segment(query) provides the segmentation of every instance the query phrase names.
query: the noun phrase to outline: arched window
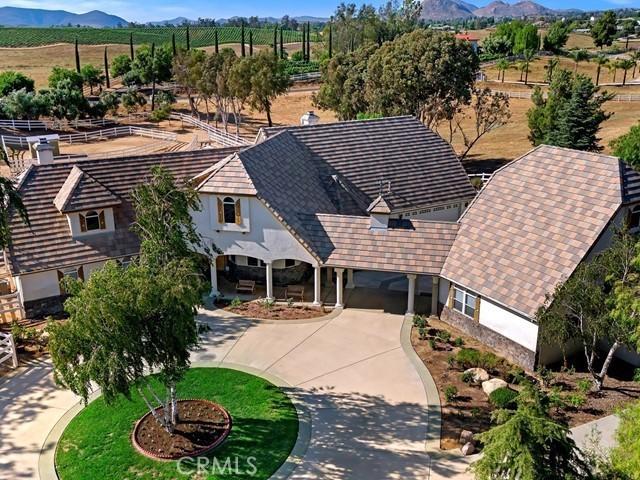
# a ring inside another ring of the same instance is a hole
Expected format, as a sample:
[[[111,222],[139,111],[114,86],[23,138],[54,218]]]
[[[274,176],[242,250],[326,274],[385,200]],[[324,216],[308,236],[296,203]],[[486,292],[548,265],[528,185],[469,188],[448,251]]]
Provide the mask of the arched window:
[[[100,220],[98,212],[94,211],[90,211],[85,215],[85,219],[87,231],[100,230]]]
[[[638,206],[633,207],[630,211],[628,219],[628,227],[630,230],[634,230],[640,228],[640,205],[636,205]]]
[[[226,197],[223,201],[223,212],[224,223],[236,223],[236,202],[230,197]]]

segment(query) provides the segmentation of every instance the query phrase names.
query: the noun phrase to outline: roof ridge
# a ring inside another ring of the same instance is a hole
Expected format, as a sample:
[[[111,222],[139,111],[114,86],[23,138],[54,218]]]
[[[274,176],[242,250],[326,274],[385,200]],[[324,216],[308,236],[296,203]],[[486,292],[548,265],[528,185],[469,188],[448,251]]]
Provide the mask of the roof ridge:
[[[261,128],[260,130],[265,131],[277,132],[290,130],[309,129],[317,128],[318,129],[325,127],[334,127],[340,125],[358,124],[379,123],[390,120],[411,119],[419,121],[414,115],[397,115],[395,116],[391,116],[378,118],[345,120],[325,123],[319,123],[311,125],[298,125],[266,127]]]

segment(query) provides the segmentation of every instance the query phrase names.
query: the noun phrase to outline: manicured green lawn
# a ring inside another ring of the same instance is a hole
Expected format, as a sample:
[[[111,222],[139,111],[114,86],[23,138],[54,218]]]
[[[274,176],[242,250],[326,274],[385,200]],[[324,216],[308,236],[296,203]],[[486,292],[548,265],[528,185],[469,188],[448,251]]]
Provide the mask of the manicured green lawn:
[[[242,478],[261,479],[269,478],[287,458],[297,438],[298,422],[295,408],[287,396],[279,388],[260,378],[236,370],[212,368],[192,368],[178,388],[179,398],[201,398],[211,400],[224,406],[231,415],[233,423],[231,433],[223,445],[208,455],[210,461],[206,475],[196,476],[193,463],[152,461],[138,453],[131,444],[130,437],[136,421],[148,411],[139,395],[133,393],[131,401],[122,398],[112,405],[106,405],[101,397],[92,402],[75,417],[64,432],[56,451],[56,467],[61,480],[78,480],[175,479],[179,478],[236,479]]]

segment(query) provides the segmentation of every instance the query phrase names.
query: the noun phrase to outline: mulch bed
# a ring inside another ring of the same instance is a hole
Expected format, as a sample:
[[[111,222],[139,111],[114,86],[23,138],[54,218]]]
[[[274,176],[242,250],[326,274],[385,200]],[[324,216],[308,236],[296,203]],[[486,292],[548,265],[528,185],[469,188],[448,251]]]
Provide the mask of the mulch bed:
[[[169,434],[156,420],[149,411],[136,425],[133,434],[134,445],[140,452],[149,457],[168,460],[203,454],[217,447],[226,439],[231,429],[231,419],[228,413],[220,406],[206,400],[179,400],[178,405],[178,422],[173,434]],[[165,409],[161,408],[156,411],[161,417]]]
[[[459,441],[461,430],[469,430],[475,433],[484,432],[491,427],[491,414],[494,408],[489,402],[481,387],[463,382],[461,377],[462,369],[449,367],[448,358],[456,353],[460,348],[439,343],[437,349],[432,349],[428,341],[420,339],[417,329],[413,328],[411,336],[412,344],[416,352],[430,372],[438,388],[442,410],[441,448],[446,450],[460,447]],[[634,382],[631,377],[633,373],[629,365],[614,360],[602,391],[598,393],[588,392],[585,405],[578,408],[569,407],[556,411],[552,409],[552,415],[574,427],[611,414],[624,405],[640,398],[640,383]],[[581,370],[580,359],[578,355],[573,361],[578,371],[564,372],[555,369],[551,386],[562,387],[563,395],[578,392],[578,382],[583,379],[591,379],[590,375]],[[451,338],[459,337],[463,339],[465,348],[474,348],[480,351],[497,353],[486,346],[451,326],[435,319],[428,319],[430,330],[445,330],[451,333]],[[457,387],[458,393],[457,400],[448,403],[443,393],[448,385]],[[506,363],[497,370],[490,373],[492,377],[506,378],[509,367]],[[510,388],[519,389],[518,385],[510,385]]]
[[[297,305],[275,304],[269,307],[259,300],[245,302],[239,306],[231,307],[230,301],[216,302],[216,305],[226,310],[246,317],[269,320],[287,320],[308,319],[321,317],[326,315],[325,310],[321,307],[313,307],[302,305]]]

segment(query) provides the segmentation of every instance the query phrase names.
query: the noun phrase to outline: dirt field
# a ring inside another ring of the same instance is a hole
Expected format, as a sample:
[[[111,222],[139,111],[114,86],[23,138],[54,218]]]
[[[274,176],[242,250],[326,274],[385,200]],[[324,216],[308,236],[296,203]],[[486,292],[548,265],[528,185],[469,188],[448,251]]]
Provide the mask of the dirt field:
[[[530,64],[530,70],[528,78],[528,82],[545,82],[547,73],[546,67],[548,60],[552,57],[545,57],[537,59]],[[600,84],[618,82],[622,82],[624,73],[620,68],[615,74],[606,67],[601,67]],[[591,62],[581,62],[578,66],[577,71],[588,76],[595,82],[597,70],[597,65]],[[514,63],[510,69],[505,72],[505,82],[520,81],[520,72]],[[575,71],[575,64],[572,60],[565,57],[559,57],[559,68],[563,68],[571,71]],[[498,80],[498,70],[494,65],[484,70],[487,75],[489,80]],[[633,70],[629,70],[627,74],[627,82],[632,80]],[[634,89],[634,86],[626,85],[624,91],[618,93],[628,93],[626,88]],[[640,70],[636,69],[636,78],[640,77]]]

